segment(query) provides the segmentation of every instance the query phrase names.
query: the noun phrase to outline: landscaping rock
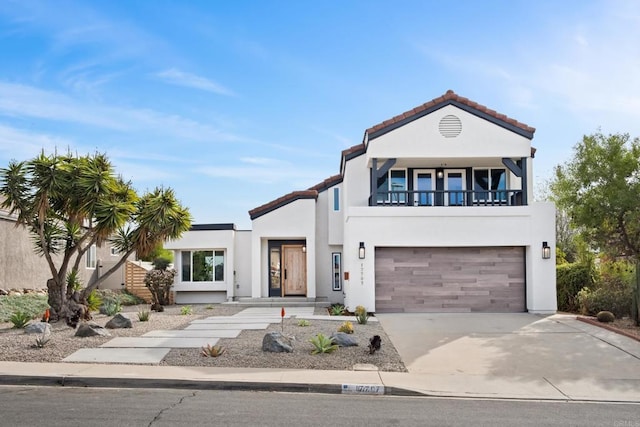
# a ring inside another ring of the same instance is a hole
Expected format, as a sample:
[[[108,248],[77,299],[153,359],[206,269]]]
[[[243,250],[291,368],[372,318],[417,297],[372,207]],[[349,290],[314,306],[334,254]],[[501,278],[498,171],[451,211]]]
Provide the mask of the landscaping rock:
[[[125,315],[118,313],[112,319],[108,321],[105,327],[109,329],[132,328],[132,322],[130,318]]]
[[[333,339],[334,343],[341,347],[359,346],[356,340],[350,335],[343,332],[336,332],[331,335],[332,340]]]
[[[51,333],[51,327],[49,323],[43,322],[34,322],[36,323],[31,323],[24,328],[26,334],[41,334],[50,335]]]
[[[103,336],[110,336],[109,332],[105,329],[97,324],[93,322],[86,322],[80,324],[74,336],[80,337]]]
[[[292,339],[276,331],[268,333],[264,336],[262,346],[262,350],[266,352],[285,352],[289,353],[293,351]]]
[[[8,291],[4,289],[1,289],[0,287],[0,296],[4,296],[8,295]]]
[[[612,313],[608,311],[601,311],[597,313],[597,320],[604,323],[610,323],[614,321],[616,316]]]

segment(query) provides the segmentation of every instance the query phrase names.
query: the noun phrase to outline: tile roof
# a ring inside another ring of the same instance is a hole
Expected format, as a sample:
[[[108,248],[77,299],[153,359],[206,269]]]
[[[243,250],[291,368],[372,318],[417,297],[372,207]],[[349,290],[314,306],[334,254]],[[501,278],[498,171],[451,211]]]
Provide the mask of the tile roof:
[[[535,128],[529,126],[516,120],[499,113],[485,106],[458,95],[449,89],[445,94],[428,102],[380,123],[366,130],[367,135],[372,139],[387,128],[397,124],[409,121],[422,116],[427,110],[431,110],[448,104],[457,103],[509,125],[519,129],[534,136]]]
[[[255,219],[276,209],[300,199],[317,199],[318,194],[318,190],[306,190],[302,191],[295,191],[263,205],[250,210],[249,213],[251,220]]]
[[[309,188],[308,190],[314,190],[318,192],[319,193],[343,181],[343,176],[340,174],[336,174]]]

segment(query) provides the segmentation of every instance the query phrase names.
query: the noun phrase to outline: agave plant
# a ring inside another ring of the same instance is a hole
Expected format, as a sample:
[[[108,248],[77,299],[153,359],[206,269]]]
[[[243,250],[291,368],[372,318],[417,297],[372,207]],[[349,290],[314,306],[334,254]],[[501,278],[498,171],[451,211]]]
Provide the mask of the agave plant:
[[[338,345],[334,343],[334,338],[328,337],[321,333],[318,333],[317,335],[309,340],[313,344],[314,348],[312,354],[330,353],[338,349]]]
[[[206,346],[201,348],[201,355],[204,357],[218,357],[220,356],[224,353],[226,349],[220,345],[216,345],[212,346],[209,344]]]

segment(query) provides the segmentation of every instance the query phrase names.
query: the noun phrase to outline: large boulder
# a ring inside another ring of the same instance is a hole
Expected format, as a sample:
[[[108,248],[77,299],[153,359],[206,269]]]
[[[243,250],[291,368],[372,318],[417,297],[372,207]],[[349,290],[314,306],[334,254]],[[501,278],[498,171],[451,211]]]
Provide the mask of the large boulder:
[[[354,337],[349,334],[342,332],[336,332],[331,335],[334,343],[341,347],[359,346]]]
[[[285,352],[289,353],[293,351],[293,346],[292,339],[276,331],[268,333],[264,336],[262,346],[262,350],[268,352]]]
[[[117,313],[112,319],[108,321],[105,327],[109,329],[132,328],[132,322],[130,318],[123,314]]]
[[[109,332],[104,328],[94,322],[84,322],[79,324],[78,328],[74,336],[81,337],[104,336],[110,336]]]
[[[43,322],[37,322],[33,323],[30,323],[30,324],[26,326],[24,330],[26,334],[41,334],[50,335],[51,333],[51,327],[49,323]]]

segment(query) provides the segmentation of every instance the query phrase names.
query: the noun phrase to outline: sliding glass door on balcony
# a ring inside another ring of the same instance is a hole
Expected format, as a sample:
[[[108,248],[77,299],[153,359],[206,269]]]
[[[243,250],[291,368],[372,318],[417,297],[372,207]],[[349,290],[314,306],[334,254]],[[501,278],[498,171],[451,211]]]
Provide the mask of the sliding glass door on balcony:
[[[435,170],[414,170],[413,186],[414,194],[413,192],[414,201],[413,199],[414,206],[434,206],[434,192],[436,188],[435,183]]]
[[[445,201],[447,206],[461,206],[465,205],[465,191],[466,189],[465,170],[445,170],[445,181],[444,185],[445,191]]]

